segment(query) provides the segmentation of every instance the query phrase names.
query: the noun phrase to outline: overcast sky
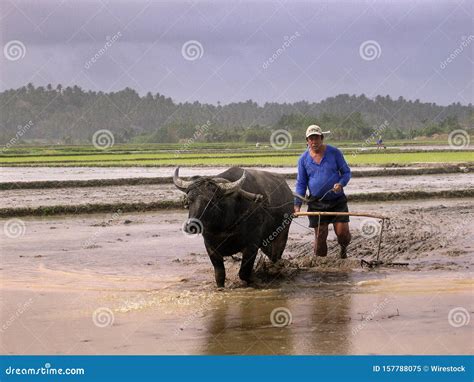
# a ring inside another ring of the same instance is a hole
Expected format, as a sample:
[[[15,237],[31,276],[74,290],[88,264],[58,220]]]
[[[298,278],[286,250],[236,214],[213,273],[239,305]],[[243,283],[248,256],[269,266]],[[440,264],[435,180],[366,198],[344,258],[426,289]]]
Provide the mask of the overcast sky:
[[[178,102],[195,101],[224,104],[252,99],[260,104],[271,102],[318,101],[341,93],[392,96],[443,104],[473,102],[473,1],[354,1],[306,2],[250,1],[186,2],[78,0],[62,1],[23,1],[1,0],[1,90],[19,87],[31,82],[37,85],[78,85],[85,89],[116,91],[128,86],[142,94],[159,92]]]

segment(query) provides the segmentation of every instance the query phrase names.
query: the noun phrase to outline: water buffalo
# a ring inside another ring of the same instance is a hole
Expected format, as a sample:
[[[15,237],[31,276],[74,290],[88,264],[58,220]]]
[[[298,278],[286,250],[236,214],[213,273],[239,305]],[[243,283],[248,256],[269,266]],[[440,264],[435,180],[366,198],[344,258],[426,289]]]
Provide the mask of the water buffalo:
[[[185,231],[190,232],[201,231],[207,251],[215,271],[215,279],[218,287],[224,287],[225,279],[225,270],[223,257],[242,252],[242,261],[239,273],[240,279],[250,283],[254,262],[259,248],[274,262],[280,259],[285,248],[292,216],[293,206],[293,195],[284,178],[280,175],[264,171],[251,170],[233,167],[214,177],[194,177],[189,180],[179,178],[179,166],[175,171],[173,179],[175,186],[186,194],[189,216],[184,226]]]

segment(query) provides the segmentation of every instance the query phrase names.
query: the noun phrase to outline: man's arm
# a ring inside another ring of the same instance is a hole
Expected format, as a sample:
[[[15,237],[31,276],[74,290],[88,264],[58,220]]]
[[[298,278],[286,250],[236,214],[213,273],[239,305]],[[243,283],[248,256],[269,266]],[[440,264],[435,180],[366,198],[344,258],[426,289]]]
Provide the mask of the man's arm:
[[[301,196],[305,196],[308,183],[308,177],[305,166],[304,165],[304,158],[305,157],[301,156],[298,161],[298,171],[295,190],[295,193],[301,195]],[[302,203],[302,202],[299,198],[295,198],[294,203],[295,207],[301,207]]]
[[[344,187],[348,184],[350,179],[351,179],[351,171],[341,151],[338,148],[336,155],[336,161],[339,173],[340,173],[340,178],[338,183],[343,187]]]

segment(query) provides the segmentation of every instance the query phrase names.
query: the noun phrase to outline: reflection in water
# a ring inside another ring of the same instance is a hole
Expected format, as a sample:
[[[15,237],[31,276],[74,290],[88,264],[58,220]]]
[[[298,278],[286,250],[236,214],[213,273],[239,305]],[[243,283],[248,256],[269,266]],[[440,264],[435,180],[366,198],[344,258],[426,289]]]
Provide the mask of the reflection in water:
[[[311,308],[308,313],[309,321],[309,332],[307,327],[302,327],[301,332],[297,338],[295,352],[297,354],[348,354],[349,344],[350,307],[351,299],[351,295],[332,295],[313,299]]]
[[[294,281],[274,290],[255,290],[249,289],[242,292],[236,290],[225,292],[227,297],[215,301],[208,311],[204,320],[207,337],[202,348],[202,354],[348,354],[350,345],[350,310],[351,299],[350,294],[349,273],[338,273],[337,275],[313,276],[311,280],[304,280],[303,284]],[[291,321],[289,325],[283,325]]]
[[[276,290],[269,293],[264,291],[254,290],[244,295],[231,294],[237,291],[233,290],[226,298],[216,302],[215,306],[209,312],[210,316],[206,321],[208,336],[205,340],[202,351],[203,354],[283,354],[291,352],[291,326],[275,327],[271,322],[272,311],[279,308],[289,308],[287,299],[283,296],[279,296]]]
[[[350,278],[349,273],[341,272],[333,274],[331,273],[316,275],[321,284],[318,286],[312,285],[312,288],[305,288],[306,291],[304,295],[299,297],[301,309],[301,321],[294,327],[294,340],[295,346],[293,350],[293,354],[348,354],[350,343],[350,323],[351,319],[350,315],[351,295]]]

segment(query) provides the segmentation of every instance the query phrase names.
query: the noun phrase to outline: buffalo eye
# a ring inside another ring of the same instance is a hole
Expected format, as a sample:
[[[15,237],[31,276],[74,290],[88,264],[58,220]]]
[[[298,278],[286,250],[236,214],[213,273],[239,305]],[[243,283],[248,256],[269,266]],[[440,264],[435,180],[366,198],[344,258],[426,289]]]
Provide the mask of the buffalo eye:
[[[183,199],[183,205],[185,209],[189,209],[189,198],[186,196],[184,196]]]

